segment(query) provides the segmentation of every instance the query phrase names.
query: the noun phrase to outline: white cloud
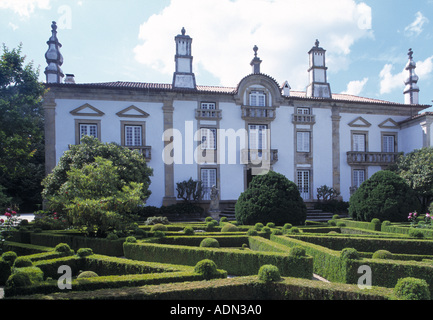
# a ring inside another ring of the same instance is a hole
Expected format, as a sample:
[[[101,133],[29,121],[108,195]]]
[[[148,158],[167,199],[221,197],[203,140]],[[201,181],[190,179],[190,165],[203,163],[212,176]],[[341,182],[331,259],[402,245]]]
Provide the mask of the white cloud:
[[[253,45],[259,46],[258,56],[262,59],[261,72],[273,76],[280,84],[287,79],[294,90],[304,90],[308,82],[308,52],[318,38],[321,46],[327,50],[327,65],[331,73],[347,67],[350,62],[348,57],[351,47],[358,39],[371,35],[371,9],[363,3],[358,4],[353,0],[328,1],[316,0],[174,0],[159,14],[152,16],[140,26],[139,35],[140,44],[133,50],[137,61],[166,75],[169,79],[174,70],[174,59],[175,49],[174,38],[184,26],[187,34],[193,38],[192,52],[194,59],[194,70],[198,84],[209,85],[200,79],[200,74],[209,73],[219,80],[218,85],[235,86],[243,77],[251,72],[250,62],[253,57]]]
[[[379,75],[381,79],[380,84],[380,93],[382,94],[389,93],[396,89],[401,89],[404,82],[408,75],[407,71],[404,68],[401,72],[394,74],[392,73],[393,69],[393,64],[386,64],[381,71]],[[416,62],[417,67],[414,72],[417,74],[421,81],[423,78],[427,78],[431,76],[433,69],[433,56],[431,56],[422,61]]]
[[[363,78],[363,80],[358,80],[352,81],[348,83],[346,91],[342,92],[343,94],[358,95],[361,93],[368,80],[367,76],[366,78]]]
[[[415,20],[409,25],[405,28],[405,34],[409,36],[414,36],[412,35],[418,36],[423,30],[424,24],[427,24],[429,21],[422,13],[418,11],[415,15]]]
[[[0,9],[10,9],[12,10],[21,17],[28,17],[32,14],[36,7],[42,9],[50,9],[50,0],[0,0]]]

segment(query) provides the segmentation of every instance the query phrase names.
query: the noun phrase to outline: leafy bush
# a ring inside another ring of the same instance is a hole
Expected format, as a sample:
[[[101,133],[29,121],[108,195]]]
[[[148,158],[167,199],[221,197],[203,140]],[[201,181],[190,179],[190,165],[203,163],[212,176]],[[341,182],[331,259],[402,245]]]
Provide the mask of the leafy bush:
[[[268,264],[269,265],[264,265],[260,267],[258,274],[258,278],[262,281],[267,282],[279,281],[281,278],[279,270],[276,266]]]
[[[214,261],[213,261],[209,259],[205,259],[200,261],[196,264],[194,268],[194,272],[198,273],[203,275],[205,279],[210,279],[218,275],[217,266]]]
[[[188,226],[186,227],[185,227],[183,231],[184,231],[184,234],[188,235],[192,235],[194,234],[194,230],[193,227],[189,226]]]
[[[223,227],[221,228],[221,232],[235,232],[239,231],[238,227],[233,224],[229,223],[224,223]]]
[[[394,293],[397,299],[408,300],[430,300],[430,293],[429,288],[427,282],[423,279],[421,279],[410,277],[399,279],[394,289]]]
[[[306,219],[306,207],[304,202],[300,195],[298,188],[295,183],[287,179],[284,175],[271,171],[263,175],[258,175],[253,178],[247,190],[242,193],[238,199],[235,206],[235,216],[237,221],[242,224],[254,224],[258,222],[265,223],[272,220],[275,224],[283,225],[285,223],[291,223],[295,225],[299,225],[304,223]]]
[[[306,256],[306,250],[303,248],[299,246],[295,246],[291,248],[289,252],[289,256],[298,257],[302,257]]]
[[[159,223],[156,224],[151,227],[151,231],[153,232],[158,231],[166,231],[168,230],[166,225]]]
[[[393,256],[392,253],[387,250],[378,250],[374,252],[372,258],[375,259],[392,259]]]
[[[32,261],[29,258],[25,256],[20,256],[15,259],[13,266],[13,268],[18,268],[29,267],[33,265]]]
[[[10,276],[6,282],[6,287],[12,288],[19,287],[27,286],[31,285],[32,281],[31,283],[30,277],[28,273],[18,272],[20,273],[15,273],[10,275]]]
[[[136,243],[137,241],[135,237],[131,236],[128,237],[124,240],[128,243]]]
[[[148,217],[146,221],[145,222],[146,225],[150,225],[161,224],[165,225],[170,223],[167,217],[158,216],[154,216],[152,217]]]
[[[217,240],[213,238],[206,238],[202,240],[200,244],[200,247],[206,247],[219,248],[220,246],[218,240]]]
[[[409,233],[408,233],[410,237],[421,239],[424,238],[424,233],[419,229],[414,228],[410,228]]]
[[[354,260],[358,260],[360,257],[359,253],[356,249],[352,248],[345,248],[341,251],[340,258],[343,260],[350,259]]]
[[[17,254],[13,251],[7,251],[2,254],[1,259],[9,264],[9,266],[12,266],[17,257]]]
[[[77,277],[77,279],[89,278],[94,277],[98,277],[98,274],[92,271],[84,271],[80,273]]]
[[[354,220],[361,221],[370,221],[375,218],[382,220],[388,220],[392,222],[403,222],[407,221],[407,216],[409,212],[419,210],[420,204],[415,193],[403,179],[393,172],[385,170],[377,172],[370,178],[363,183],[351,197],[349,203],[349,214]]]
[[[72,255],[74,254],[74,251],[70,248],[68,244],[64,243],[60,243],[56,245],[55,250],[57,252],[61,253],[65,256]]]
[[[93,250],[90,248],[81,248],[77,250],[77,255],[81,257],[85,257],[88,256],[93,255]]]

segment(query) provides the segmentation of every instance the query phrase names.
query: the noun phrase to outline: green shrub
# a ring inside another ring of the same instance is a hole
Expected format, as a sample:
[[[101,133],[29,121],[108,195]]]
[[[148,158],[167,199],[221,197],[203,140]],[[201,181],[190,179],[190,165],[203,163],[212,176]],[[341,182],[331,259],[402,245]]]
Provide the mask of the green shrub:
[[[214,220],[211,216],[207,216],[205,219],[205,221],[206,223],[211,221]]]
[[[11,265],[6,261],[0,258],[0,286],[3,286],[9,277],[11,273]]]
[[[410,228],[409,233],[408,233],[410,237],[421,239],[424,238],[424,233],[419,229],[414,228]]]
[[[269,265],[264,265],[260,267],[258,274],[258,278],[262,281],[267,282],[279,281],[281,278],[279,270],[276,266],[268,264]]]
[[[120,237],[116,234],[117,233],[111,232],[107,234],[106,239],[109,240],[116,240]]]
[[[2,254],[1,259],[8,263],[10,267],[11,266],[12,266],[17,257],[17,254],[13,251],[7,251]]]
[[[213,238],[206,238],[202,240],[200,244],[200,247],[204,247],[219,248],[220,246],[218,240],[217,240]]]
[[[132,236],[129,236],[124,240],[128,243],[135,243],[137,242],[136,238]]]
[[[247,189],[239,197],[235,207],[235,217],[238,222],[245,225],[252,224],[259,222],[264,223],[267,221],[272,221],[276,224],[291,223],[295,225],[299,225],[304,224],[306,217],[306,206],[295,183],[289,180],[283,175],[270,170],[268,173],[261,175],[256,175],[252,180]]]
[[[200,261],[196,264],[194,268],[194,272],[198,273],[203,275],[206,280],[210,279],[218,275],[217,266],[214,261],[213,261],[209,259],[205,259]]]
[[[334,214],[332,217],[333,220],[336,220],[340,218],[341,217],[337,214]]]
[[[225,223],[221,229],[221,232],[235,232],[239,231],[238,227],[233,224],[229,223]]]
[[[247,235],[250,236],[256,236],[258,235],[258,231],[254,229],[250,229],[247,231]]]
[[[291,248],[289,252],[289,256],[298,257],[302,257],[306,256],[306,250],[303,248],[299,246],[295,246]]]
[[[375,259],[392,259],[393,255],[392,253],[387,250],[376,250],[378,251],[374,252],[372,258]]]
[[[153,232],[158,231],[167,231],[168,229],[166,225],[159,223],[156,224],[151,227],[151,231]]]
[[[271,222],[269,222],[265,225],[270,228],[275,228],[275,223]]]
[[[148,217],[146,221],[145,222],[146,225],[165,224],[164,225],[170,224],[170,223],[167,217],[163,216],[154,216],[152,217]]]
[[[13,288],[26,286],[30,286],[31,284],[31,282],[30,277],[28,273],[18,272],[20,273],[15,273],[10,275],[10,276],[6,282],[6,287]]]
[[[217,221],[214,219],[210,219],[206,224],[206,230],[208,231],[212,231],[219,225],[218,221]]]
[[[339,222],[336,222],[336,226],[339,227],[345,227],[346,225],[347,224],[341,221],[337,221]]]
[[[61,253],[66,256],[75,254],[74,253],[74,251],[70,248],[68,244],[64,243],[58,243],[60,244],[56,245],[55,250],[56,252]]]
[[[154,230],[153,236],[159,238],[163,238],[165,237],[165,233],[164,232],[160,230],[156,230],[155,232]]]
[[[289,229],[288,228],[287,233],[291,234],[289,233],[299,233],[301,232],[299,228],[297,227],[293,227]]]
[[[15,259],[13,266],[13,268],[18,268],[29,267],[33,265],[32,261],[29,258],[25,256],[20,256]]]
[[[264,224],[259,222],[260,223],[255,223],[254,228],[255,230],[260,231],[261,231],[264,226]]]
[[[193,227],[189,226],[188,226],[186,227],[185,227],[183,231],[185,235],[192,235],[194,234],[194,230]]]
[[[423,279],[421,279],[410,277],[399,279],[394,289],[394,293],[397,299],[406,300],[430,300],[430,293],[429,288],[427,282]]]
[[[273,235],[282,235],[283,233],[284,232],[280,229],[273,229],[272,232]]]
[[[85,257],[88,256],[93,255],[93,250],[90,248],[80,248],[79,250],[78,248],[77,255],[81,257]]]
[[[361,258],[360,257],[359,253],[356,249],[352,248],[345,248],[341,251],[340,258],[344,260],[349,259],[357,260]]]
[[[228,222],[228,218],[225,216],[224,216],[220,218],[220,223],[219,221],[220,225],[222,225],[226,222]]]
[[[283,227],[283,230],[287,230],[291,228],[292,228],[292,224],[288,223],[285,223]]]
[[[327,223],[329,226],[336,226],[336,221],[334,220],[328,220]]]
[[[80,273],[77,277],[77,279],[88,278],[94,277],[98,277],[98,274],[92,271],[84,271]]]
[[[388,220],[392,222],[407,222],[407,217],[409,212],[420,211],[420,204],[415,192],[402,178],[395,173],[387,170],[381,170],[374,174],[360,186],[350,198],[349,205],[349,216],[355,220],[360,221],[370,221],[375,218],[382,220]]]

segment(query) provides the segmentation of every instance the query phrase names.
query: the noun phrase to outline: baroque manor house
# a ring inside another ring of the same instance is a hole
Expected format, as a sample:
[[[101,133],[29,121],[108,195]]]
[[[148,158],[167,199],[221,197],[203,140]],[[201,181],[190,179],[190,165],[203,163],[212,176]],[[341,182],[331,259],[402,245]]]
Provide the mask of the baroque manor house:
[[[79,143],[82,135],[91,135],[105,142],[114,142],[143,153],[154,173],[150,187],[152,193],[146,204],[157,206],[173,204],[177,201],[176,183],[191,178],[202,181],[207,191],[203,202],[209,201],[211,188],[214,184],[219,190],[221,208],[235,202],[254,176],[273,169],[297,184],[304,200],[309,203],[316,199],[317,188],[324,185],[334,188],[340,192],[343,200],[348,201],[351,194],[365,180],[379,170],[384,169],[395,161],[397,155],[433,144],[433,113],[419,113],[430,106],[419,104],[416,68],[410,49],[404,92],[404,104],[343,94],[333,94],[327,79],[327,70],[324,50],[317,41],[308,53],[309,63],[309,84],[304,92],[291,91],[288,82],[280,84],[260,70],[261,61],[254,46],[254,56],[251,62],[252,73],[241,79],[235,88],[198,85],[193,71],[192,40],[184,31],[175,37],[175,66],[172,84],[127,82],[75,83],[73,74],[63,74],[61,67],[63,58],[59,50],[61,46],[57,38],[57,27],[54,21],[46,55],[46,85],[49,90],[44,99],[46,131],[46,171],[50,172],[70,145]]]

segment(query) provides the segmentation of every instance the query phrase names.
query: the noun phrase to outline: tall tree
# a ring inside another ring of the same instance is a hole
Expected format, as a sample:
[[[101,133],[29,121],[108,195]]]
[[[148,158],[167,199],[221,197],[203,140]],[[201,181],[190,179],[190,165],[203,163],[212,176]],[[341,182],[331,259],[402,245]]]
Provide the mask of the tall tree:
[[[34,209],[34,205],[41,202],[41,182],[44,176],[44,122],[41,102],[45,89],[44,84],[38,81],[39,71],[34,68],[32,62],[25,63],[26,57],[22,55],[22,44],[17,48],[10,50],[3,44],[3,51],[0,60],[0,183],[5,189],[5,193],[12,198],[12,202],[19,205],[23,209]]]
[[[417,149],[399,158],[396,165],[393,169],[408,183],[410,187],[416,191],[422,206],[422,213],[425,213],[429,204],[433,199],[433,147],[424,147],[426,148]]]

